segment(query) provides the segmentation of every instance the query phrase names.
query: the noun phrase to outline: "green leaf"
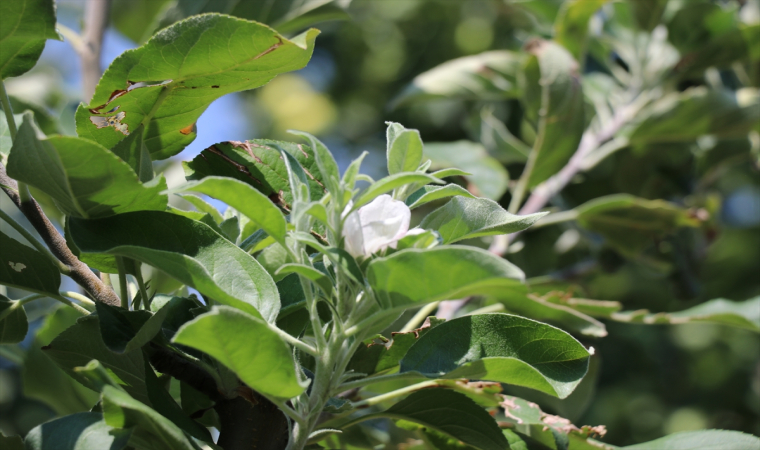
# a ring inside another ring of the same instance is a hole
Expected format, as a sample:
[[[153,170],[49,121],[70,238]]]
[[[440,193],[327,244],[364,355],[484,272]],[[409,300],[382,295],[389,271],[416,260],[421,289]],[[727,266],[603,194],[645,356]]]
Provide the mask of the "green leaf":
[[[167,196],[159,194],[167,188],[163,176],[146,185],[140,183],[134,171],[121,159],[103,147],[85,139],[63,136],[56,136],[43,140],[38,139],[32,125],[32,113],[26,113],[11,152],[7,169],[9,176],[39,189],[52,197],[63,213],[76,217],[91,218],[102,217],[137,210],[164,210],[167,205]]]
[[[38,400],[52,408],[57,414],[61,416],[83,411],[89,411],[98,401],[99,395],[79,383],[70,377],[46,355],[43,346],[47,346],[52,340],[67,328],[75,323],[76,319],[81,317],[80,313],[70,307],[60,306],[45,318],[33,342],[25,354],[22,375],[24,396]]]
[[[47,39],[62,40],[55,29],[56,25],[55,7],[53,0],[16,0],[11,2],[4,2],[0,7],[0,46],[3,50],[0,54],[0,79],[18,76],[28,71],[35,65],[43,50]]]
[[[567,448],[587,450],[597,449],[602,450],[611,450],[614,448],[605,446],[600,448],[595,442],[590,442],[588,438],[606,434],[605,426],[591,426],[585,425],[579,428],[563,417],[546,414],[536,404],[517,397],[503,396],[500,406],[504,409],[505,421],[514,424],[514,427],[520,431],[519,437],[527,435],[536,440],[542,442],[550,448]]]
[[[377,343],[377,337],[364,342],[367,345],[362,345],[353,356],[346,370],[352,370],[356,372],[371,375],[398,366],[401,360],[413,344],[422,336],[436,326],[446,321],[435,317],[428,317],[420,328],[407,332],[391,332],[391,340],[384,339],[388,342]]]
[[[509,174],[501,163],[489,155],[484,147],[480,144],[464,140],[448,143],[426,143],[424,147],[424,156],[433,160],[433,168],[438,169],[457,167],[469,173],[465,178],[469,183],[476,188],[477,192],[470,187],[475,194],[494,200],[500,199],[507,190],[509,179]]]
[[[0,344],[11,344],[18,343],[24,340],[28,330],[28,320],[24,308],[17,302],[11,300],[0,294],[0,322]]]
[[[95,385],[86,377],[74,370],[74,368],[85,366],[92,360],[96,359],[117,378],[118,383],[132,396],[147,404],[151,404],[146,387],[146,366],[141,352],[136,352],[117,354],[109,350],[103,342],[101,336],[98,316],[92,315],[80,318],[75,324],[64,331],[43,348],[44,353],[71,377],[92,390],[99,391],[99,387]]]
[[[413,193],[407,198],[405,202],[409,207],[410,209],[414,209],[427,203],[444,198],[459,196],[475,198],[470,192],[458,185],[454,184],[449,184],[444,186],[426,186]]]
[[[316,162],[319,173],[327,188],[327,190],[337,197],[340,190],[340,175],[337,163],[331,153],[324,144],[315,137],[308,133],[293,130],[289,130],[289,133],[303,137],[311,144],[312,153]]]
[[[0,231],[0,246],[3,250],[0,254],[0,284],[43,294],[49,294],[58,295],[61,279],[59,271],[50,259],[36,250],[15,240]]]
[[[247,385],[260,393],[282,398],[292,398],[303,392],[305,386],[301,385],[296,374],[296,369],[290,348],[267,324],[260,319],[229,307],[220,306],[184,325],[173,338],[174,342],[192,347],[209,354],[235,373]]]
[[[21,437],[17,435],[10,436],[6,436],[0,432],[0,446],[5,450],[24,450],[24,443]]]
[[[133,434],[130,445],[140,448],[149,448],[159,450],[198,450],[197,446],[186,436],[182,430],[169,420],[149,407],[133,398],[127,393],[117,388],[110,386],[104,386],[102,393],[102,403],[103,417],[106,423],[115,428],[134,428]]]
[[[745,88],[734,91],[713,89],[709,90],[703,87],[689,89],[680,93],[673,93],[660,99],[638,115],[641,119],[629,131],[629,141],[634,144],[660,142],[675,142],[692,141],[703,135],[711,134],[720,137],[741,137],[753,129],[760,120],[760,91],[754,88]]]
[[[747,329],[760,333],[760,296],[741,302],[736,302],[725,299],[714,299],[685,310],[669,313],[651,313],[647,310],[625,311],[612,313],[604,316],[616,321],[649,324],[713,323]]]
[[[200,180],[210,176],[222,176],[236,179],[250,185],[267,196],[276,204],[289,208],[293,201],[288,172],[278,148],[284,149],[298,160],[309,179],[309,189],[312,201],[317,201],[323,196],[325,191],[317,163],[311,147],[287,142],[267,140],[251,140],[243,142],[232,141],[219,143],[207,148],[191,161],[184,164],[186,179],[191,180]]]
[[[77,132],[79,136],[95,141],[110,149],[141,124],[145,126],[144,142],[154,160],[165,159],[178,153],[196,138],[195,123],[205,109],[216,99],[226,94],[261,87],[279,74],[303,68],[310,58],[318,31],[312,29],[288,41],[266,25],[217,14],[206,14],[179,22],[159,32],[144,45],[124,53],[113,61],[102,77],[89,106],[80,105],[76,114]]]
[[[565,329],[578,332],[584,335],[599,337],[605,337],[607,333],[605,325],[592,317],[567,305],[554,303],[541,296],[533,294],[523,295],[503,295],[496,297],[497,301],[504,305],[507,311],[513,313],[539,321],[552,323]]]
[[[457,195],[444,205],[427,215],[420,224],[420,228],[437,231],[443,239],[444,245],[462,240],[485,236],[514,233],[526,229],[548,213],[543,212],[520,216],[509,213],[493,200],[482,198],[469,198]]]
[[[500,100],[519,97],[520,92],[517,81],[519,72],[524,60],[523,53],[502,50],[497,50],[455,59],[444,63],[415,77],[411,84],[404,89],[392,102],[393,108],[423,100],[443,98],[449,98],[467,100]]]
[[[563,399],[575,389],[587,371],[591,353],[570,335],[554,327],[522,317],[504,314],[484,314],[457,318],[436,327],[418,340],[409,350],[401,362],[401,372],[419,372],[429,377],[460,378],[477,379],[507,383],[532,388]]]
[[[332,295],[333,288],[331,280],[325,274],[310,266],[303,264],[291,264],[282,265],[276,272],[277,275],[285,275],[293,273],[301,275],[315,283],[328,297]]]
[[[537,136],[526,167],[529,171],[528,186],[533,187],[552,176],[567,163],[578,147],[585,127],[584,100],[578,66],[572,55],[559,44],[549,41],[536,41],[528,48],[532,55],[525,70],[526,87],[525,88],[528,117],[537,122]]]
[[[176,279],[221,303],[230,305],[270,321],[274,321],[280,308],[279,297],[273,280],[255,259],[204,224],[187,218],[166,212],[146,211],[125,214],[106,219],[92,220],[70,220],[71,236],[83,253],[103,253],[131,258],[158,268]]]
[[[737,431],[721,430],[701,430],[695,431],[675,433],[656,440],[640,444],[623,447],[620,449],[631,450],[650,450],[654,449],[661,450],[737,450],[758,448],[760,445],[760,438],[749,434],[742,433]]]
[[[503,450],[508,447],[507,442],[493,417],[480,406],[465,395],[446,389],[434,388],[421,390],[413,393],[383,412],[369,415],[369,418],[378,417],[388,417],[399,420],[410,421],[439,431],[449,436],[482,450]]]
[[[7,166],[7,159],[10,153],[13,143],[8,125],[7,119],[4,113],[0,114],[0,163]],[[23,119],[23,114],[14,114],[13,116],[16,124],[22,123]],[[1,107],[0,111],[2,111]]]
[[[120,450],[127,446],[132,432],[130,428],[113,427],[104,422],[102,413],[88,412],[81,412],[51,421],[37,426],[28,433],[25,439],[25,450],[91,450],[95,449],[112,450]]]
[[[171,191],[172,192],[185,192],[189,191],[198,192],[224,202],[239,211],[280,243],[284,243],[286,231],[286,221],[281,211],[271,202],[269,198],[247,184],[231,178],[219,177],[214,176],[205,178],[196,182],[192,182]]]
[[[555,37],[555,41],[569,51],[572,57],[578,61],[582,61],[585,53],[585,48],[589,27],[589,19],[609,0],[572,0],[562,4],[558,15],[554,25]]]
[[[154,313],[147,311],[131,311],[97,302],[96,306],[100,322],[101,335],[106,346],[115,353],[127,353],[140,348],[149,342],[161,331],[164,321],[169,314],[176,315],[186,308],[188,300],[180,297],[173,297]]]
[[[576,209],[578,213],[577,220],[579,225],[604,237],[609,244],[625,255],[634,256],[657,239],[673,232],[678,228],[686,226],[690,227],[699,226],[699,220],[690,216],[688,211],[670,203],[660,200],[647,200],[624,194],[601,197],[590,201],[580,206]]]
[[[380,195],[384,194],[398,188],[409,184],[418,183],[422,184],[435,183],[444,184],[441,180],[430,175],[417,172],[396,173],[383,178],[369,186],[355,201],[353,209],[355,210],[368,203]]]
[[[141,125],[132,133],[113,147],[111,151],[129,165],[137,175],[141,182],[147,182],[154,178],[154,173],[151,158],[143,139],[144,135],[144,126]]]
[[[442,300],[455,299],[473,295],[484,295],[501,293],[505,290],[522,289],[522,282],[524,275],[520,269],[503,259],[482,249],[466,247],[443,246],[425,250],[413,249],[403,250],[387,257],[374,259],[367,267],[367,278],[376,295],[387,308],[399,308]]]
[[[419,131],[405,128],[400,124],[392,122],[387,122],[387,157],[388,173],[391,175],[404,172],[414,172],[422,161],[423,146]]]
[[[194,206],[198,212],[208,214],[213,218],[214,222],[218,224],[222,222],[224,219],[219,210],[200,197],[190,194],[180,194],[176,192],[187,190],[180,188],[171,190],[170,193],[176,193],[184,200],[188,202]],[[199,218],[189,217],[195,220],[200,220]]]

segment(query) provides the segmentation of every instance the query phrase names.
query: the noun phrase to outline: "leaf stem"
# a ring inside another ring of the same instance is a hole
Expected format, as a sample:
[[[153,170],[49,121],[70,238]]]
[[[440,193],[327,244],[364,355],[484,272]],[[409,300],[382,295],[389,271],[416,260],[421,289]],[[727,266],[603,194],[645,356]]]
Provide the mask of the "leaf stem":
[[[95,306],[95,302],[87,297],[79,293],[71,291],[59,291],[59,295],[72,298],[86,305],[92,310]]]
[[[45,294],[33,294],[28,296],[12,302],[13,304],[0,313],[0,321],[4,320],[7,317],[14,311],[25,304],[40,298],[45,298],[49,296]]]
[[[16,125],[12,107],[4,84],[4,80],[0,79],[0,102],[2,105],[6,118],[11,136],[11,140],[15,143],[18,130]],[[23,203],[32,199],[31,193],[30,193],[26,184],[18,181],[18,194]]]
[[[319,353],[317,349],[298,339],[277,327],[267,322],[269,329],[273,331],[279,335],[281,339],[282,339],[289,344],[310,355],[315,357],[319,357]]]
[[[399,332],[405,333],[413,330],[417,328],[428,316],[430,314],[438,308],[440,301],[437,301],[423,306],[407,323]]]
[[[578,216],[578,212],[575,210],[568,210],[550,214],[540,220],[534,224],[532,228],[538,228],[550,225],[567,222],[575,221]]]
[[[2,210],[0,210],[0,219],[6,222],[27,240],[36,249],[50,260],[62,274],[67,275],[71,274],[71,269],[56,258],[48,248],[41,243],[19,223]]]
[[[13,112],[7,92],[3,81],[0,81],[0,101],[2,104],[3,109],[8,125],[11,136],[11,140],[15,141],[18,130],[14,119]]]
[[[71,307],[79,312],[83,315],[88,315],[92,312],[64,297],[60,295],[51,295],[50,297],[66,305]]]
[[[135,275],[134,275],[137,282],[143,306],[144,309],[150,309],[150,299],[148,295],[147,289],[142,276],[142,271],[141,269],[142,263],[134,261],[135,267],[136,265]]]
[[[129,294],[128,290],[126,274],[126,270],[124,262],[124,258],[120,256],[116,256],[116,262],[118,270],[119,284],[121,304],[121,308],[129,309]]]
[[[350,337],[357,334],[365,329],[372,324],[380,320],[384,319],[388,316],[395,314],[399,314],[398,310],[394,309],[391,310],[381,311],[367,318],[352,326],[345,330],[345,336]]]
[[[355,409],[364,406],[370,406],[375,405],[384,401],[399,397],[423,388],[436,386],[440,383],[436,380],[428,380],[386,393],[357,402],[352,404]]]
[[[403,373],[395,373],[386,375],[372,376],[344,383],[340,385],[334,390],[333,395],[353,389],[363,387],[374,383],[404,379],[415,378],[423,378],[419,373],[411,372],[405,372]]]

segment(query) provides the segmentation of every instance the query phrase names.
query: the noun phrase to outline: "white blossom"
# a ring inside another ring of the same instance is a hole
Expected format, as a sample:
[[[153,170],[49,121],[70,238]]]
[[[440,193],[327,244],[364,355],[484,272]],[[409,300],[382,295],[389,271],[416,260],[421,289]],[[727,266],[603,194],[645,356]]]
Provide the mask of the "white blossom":
[[[392,199],[390,195],[385,194],[379,196],[369,203],[348,215],[345,220],[343,228],[343,236],[345,240],[345,248],[352,256],[357,257],[367,256],[390,247],[395,249],[397,241],[404,237],[409,231],[409,226],[411,215],[410,209],[404,202]],[[353,206],[349,204],[347,211]]]

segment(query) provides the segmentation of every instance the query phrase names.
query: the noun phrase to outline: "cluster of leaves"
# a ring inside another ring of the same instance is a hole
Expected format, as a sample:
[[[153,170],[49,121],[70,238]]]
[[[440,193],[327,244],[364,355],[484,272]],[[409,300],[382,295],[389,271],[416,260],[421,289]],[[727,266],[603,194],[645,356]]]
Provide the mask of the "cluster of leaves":
[[[46,296],[70,305],[49,317],[25,363],[28,371],[42,373],[27,392],[48,402],[65,417],[35,427],[25,438],[1,437],[4,445],[37,449],[60,448],[223,449],[364,446],[368,438],[358,423],[385,417],[420,438],[424,448],[598,448],[602,427],[575,427],[566,419],[545,414],[534,404],[502,393],[502,383],[532,389],[557,398],[567,398],[583,381],[593,352],[564,331],[537,320],[548,320],[585,335],[601,336],[607,333],[598,318],[648,323],[710,321],[759,330],[758,299],[740,304],[719,300],[677,313],[620,312],[620,304],[573,298],[562,292],[529,289],[522,270],[499,256],[459,241],[521,232],[544,217],[546,213],[512,214],[493,200],[472,194],[488,192],[476,167],[429,169],[463,163],[461,150],[442,144],[424,146],[418,132],[390,122],[387,131],[387,177],[376,181],[360,173],[362,155],[341,175],[330,151],[315,137],[297,132],[303,143],[262,140],[219,142],[184,164],[187,183],[168,191],[164,176],[154,174],[152,162],[176,155],[195,138],[195,120],[220,95],[260,87],[278,74],[303,67],[312,55],[316,29],[290,39],[259,23],[219,14],[203,14],[175,23],[114,61],[103,76],[89,105],[81,105],[76,112],[77,137],[43,136],[31,111],[15,117],[7,100],[3,104],[13,146],[3,160],[22,209],[32,201],[27,189],[52,201],[65,216],[65,247],[100,274],[119,274],[120,305],[95,290],[87,296],[59,291],[62,276],[74,272],[6,214],[2,215],[34,248],[1,233],[0,283],[33,293],[16,301],[0,297],[0,343],[20,342],[28,327],[23,305]],[[585,104],[573,59],[580,56],[578,31],[593,12],[586,2],[569,2],[556,42],[536,42],[525,60],[508,63],[525,71],[524,84],[511,95],[520,99],[538,131],[512,199],[543,184],[568,162],[582,140]],[[653,239],[680,227],[700,226],[698,218],[676,205],[624,196],[593,201],[573,211],[573,218],[629,255],[638,255]],[[56,38],[52,3],[40,0],[25,0],[0,12],[17,33],[3,39],[2,77],[21,75],[33,66],[47,38]],[[364,224],[362,215],[389,198],[409,209],[441,205],[424,215],[417,233],[401,233],[378,253],[352,254],[346,248],[347,233],[383,233],[388,223]],[[444,321],[414,317],[389,342],[381,333],[412,307],[429,313],[439,301],[477,296],[519,315],[481,311]],[[757,438],[736,432],[709,431],[671,435],[644,448],[696,448],[714,440],[739,448],[758,444]],[[667,123],[654,113],[638,125],[624,144],[600,139],[590,151],[592,162]],[[732,129],[745,134],[755,110],[738,103]],[[158,280],[142,280],[151,267],[160,270],[176,282],[160,289]],[[229,205],[224,216],[191,192],[206,195]],[[196,212],[169,207],[169,194],[191,201]],[[675,99],[675,110],[691,111],[691,96]],[[474,190],[444,180],[473,177]],[[138,293],[130,299],[127,276],[134,278]],[[693,136],[727,129],[709,124]],[[215,444],[208,427],[222,432]],[[179,1],[171,7],[178,11],[191,3]],[[499,200],[507,185],[489,195]],[[358,215],[361,227],[347,226]]]

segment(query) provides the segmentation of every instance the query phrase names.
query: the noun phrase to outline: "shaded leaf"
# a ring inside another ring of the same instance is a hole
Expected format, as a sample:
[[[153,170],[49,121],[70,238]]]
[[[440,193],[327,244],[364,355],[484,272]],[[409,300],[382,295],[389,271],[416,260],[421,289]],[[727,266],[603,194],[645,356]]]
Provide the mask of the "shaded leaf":
[[[202,193],[225,203],[245,215],[268,234],[283,244],[286,232],[286,222],[282,213],[266,196],[246,183],[230,178],[211,176],[196,182],[192,182],[171,191],[174,192],[183,192],[190,191]]]
[[[73,368],[85,366],[93,359],[97,360],[116,377],[118,382],[128,393],[146,404],[151,404],[146,384],[146,366],[141,352],[133,352],[121,354],[117,354],[111,351],[106,347],[101,338],[98,315],[91,315],[80,318],[75,324],[64,331],[43,348],[44,353],[71,377],[92,390],[99,391],[99,387],[91,382],[88,378],[77,372]]]
[[[367,345],[360,346],[347,366],[347,370],[352,370],[358,373],[364,373],[369,375],[389,369],[397,366],[408,350],[419,338],[436,326],[446,321],[435,317],[428,317],[420,328],[407,332],[391,332],[391,340],[384,339],[388,342],[377,342],[378,338],[373,338],[363,343]]]
[[[166,418],[149,407],[133,398],[127,393],[117,388],[110,386],[104,386],[102,393],[102,402],[103,418],[108,425],[117,428],[134,428],[130,445],[160,450],[198,450],[198,446],[193,443],[191,439],[186,436],[183,431]]]
[[[495,381],[532,388],[562,398],[567,397],[581,381],[587,370],[591,353],[570,335],[554,327],[521,317],[504,314],[485,314],[456,318],[436,327],[419,339],[409,350],[401,362],[401,372],[419,372],[429,377],[462,378]]]
[[[273,280],[255,259],[204,224],[167,212],[145,211],[126,214],[99,220],[70,220],[71,236],[83,253],[104,253],[128,257],[156,267],[182,282],[221,303],[232,305],[249,313],[274,322],[280,307],[278,294]]]
[[[39,425],[29,431],[25,439],[25,450],[91,450],[95,449],[110,450],[121,450],[127,446],[132,432],[130,428],[114,427],[109,425],[104,421],[102,413],[90,412],[80,412]]]
[[[299,395],[304,389],[297,377],[292,353],[288,345],[264,322],[260,319],[229,307],[220,306],[184,325],[174,337],[173,341],[202,351],[212,356],[231,370],[247,385],[258,392],[282,398],[290,398]]]
[[[469,198],[457,195],[444,205],[427,215],[420,224],[420,228],[438,231],[443,239],[444,245],[462,240],[485,236],[514,233],[526,229],[548,213],[541,212],[523,216],[517,216],[506,211],[499,204],[492,200],[484,198]]]
[[[488,450],[502,450],[508,447],[507,442],[495,421],[483,408],[465,395],[446,389],[434,388],[421,390],[413,393],[383,412],[369,415],[369,418],[378,417],[390,417],[394,419],[409,421],[431,428],[479,449]]]
[[[310,58],[318,31],[312,29],[289,41],[265,25],[218,14],[208,14],[190,18],[162,30],[142,46],[124,53],[112,62],[101,79],[89,106],[80,105],[76,114],[77,134],[95,141],[109,149],[142,124],[145,128],[144,142],[153,159],[160,160],[175,155],[196,138],[195,123],[206,108],[216,99],[226,94],[255,88],[264,85],[278,74],[302,68]]]
[[[28,320],[23,306],[16,302],[11,300],[0,294],[0,329],[0,344],[9,344],[18,343],[24,340],[28,330]]]
[[[117,353],[127,353],[140,348],[149,342],[161,331],[164,321],[169,314],[179,314],[190,302],[185,298],[173,297],[154,313],[147,311],[131,311],[97,302],[96,307],[100,319],[99,324],[103,341],[110,350]]]
[[[10,436],[6,436],[0,432],[0,447],[6,450],[24,450],[24,443],[21,436],[15,435]]]
[[[754,88],[745,88],[734,91],[713,89],[709,90],[703,87],[689,89],[680,93],[673,93],[664,97],[639,114],[640,120],[628,131],[631,143],[673,142],[692,141],[703,135],[710,134],[720,137],[741,137],[753,129],[760,120],[760,92]]]
[[[470,192],[458,185],[454,184],[450,184],[443,186],[426,186],[412,193],[404,202],[412,209],[430,202],[444,198],[459,196],[475,198]]]
[[[522,289],[522,281],[525,275],[517,267],[493,254],[477,248],[443,246],[427,250],[411,249],[403,250],[387,257],[374,259],[367,267],[367,278],[376,295],[385,308],[400,308],[434,301],[460,298],[472,295],[484,295],[501,293],[505,290]]]
[[[497,50],[455,59],[444,63],[415,77],[411,84],[404,89],[393,101],[392,105],[396,107],[422,100],[445,98],[490,100],[498,100],[517,97],[520,92],[517,81],[518,74],[524,60],[524,54],[503,50]]]
[[[695,431],[675,433],[656,440],[640,444],[623,447],[621,449],[630,450],[648,450],[652,449],[665,450],[734,450],[758,448],[760,445],[760,438],[749,434],[742,433],[737,431],[721,430],[701,430]]]
[[[99,395],[68,376],[54,361],[49,358],[41,348],[46,345],[67,328],[75,323],[76,319],[81,317],[80,313],[70,307],[60,306],[45,318],[34,340],[24,356],[22,375],[23,392],[26,397],[38,400],[52,408],[58,415],[62,416],[83,411],[89,411],[98,401]]]
[[[379,180],[369,186],[365,191],[361,193],[355,201],[353,209],[357,209],[373,200],[377,197],[400,187],[411,184],[420,184],[437,183],[444,184],[439,179],[427,174],[416,172],[403,172],[390,175]]]
[[[317,167],[321,179],[325,184],[327,190],[337,196],[340,189],[340,175],[337,163],[331,153],[324,144],[311,134],[299,131],[289,130],[290,133],[304,138],[309,142]]]
[[[283,149],[295,157],[309,176],[309,189],[312,201],[318,201],[325,193],[322,180],[311,146],[271,140],[252,140],[243,142],[234,141],[218,143],[204,150],[190,162],[183,163],[187,180],[199,180],[211,176],[222,176],[236,179],[248,184],[270,198],[276,204],[289,208],[293,201],[287,169],[278,149]]]
[[[675,231],[677,228],[687,226],[692,227],[700,225],[699,220],[691,216],[688,211],[670,203],[660,200],[647,200],[624,194],[601,197],[590,201],[578,207],[577,221],[579,225],[604,237],[609,244],[626,255],[635,256],[647,246],[653,243],[655,238],[660,238]]]
[[[283,275],[293,273],[301,275],[315,283],[328,297],[332,294],[333,289],[332,282],[325,274],[310,266],[303,264],[291,264],[283,264],[277,271],[277,275]]]
[[[555,36],[554,37],[555,41],[569,51],[573,58],[578,61],[582,61],[585,51],[586,41],[589,29],[589,19],[609,0],[572,0],[563,3],[561,7],[554,25]]]
[[[0,6],[0,49],[0,79],[18,76],[28,71],[35,65],[43,50],[47,39],[62,40],[55,29],[56,25],[55,7],[52,0],[16,0],[9,2],[3,2]]]
[[[143,140],[145,127],[141,124],[137,129],[128,136],[113,147],[111,151],[129,165],[137,175],[141,182],[147,182],[154,178],[154,173],[150,154]]]
[[[471,174],[464,178],[476,188],[476,194],[494,200],[500,199],[507,190],[509,178],[508,173],[501,163],[489,155],[484,147],[480,144],[464,140],[448,143],[426,143],[424,147],[424,156],[431,159],[435,169],[457,167]]]
[[[167,205],[167,197],[159,193],[167,188],[163,176],[144,186],[128,164],[102,146],[85,139],[65,136],[56,136],[43,140],[38,139],[33,128],[31,113],[26,113],[11,152],[7,169],[9,176],[39,189],[52,197],[63,213],[76,217],[91,218],[102,217],[137,210],[164,210]]]
[[[36,250],[15,240],[0,231],[0,246],[3,250],[0,254],[0,284],[39,293],[57,295],[61,281],[60,274],[56,266],[45,256]]]
[[[584,335],[599,337],[605,337],[607,333],[605,325],[591,316],[564,304],[553,303],[547,299],[548,296],[541,296],[533,294],[523,295],[504,295],[496,297],[497,301],[506,307],[506,311],[540,321],[552,323],[567,330],[578,332]]]
[[[650,324],[712,323],[737,327],[760,332],[760,296],[741,302],[736,302],[724,299],[714,299],[685,310],[669,313],[652,313],[646,310],[614,312],[606,316],[615,321]]]
[[[569,52],[556,43],[550,41],[536,40],[529,45],[528,50],[532,55],[525,70],[526,85],[525,89],[528,117],[537,122],[537,136],[526,167],[529,172],[528,186],[533,187],[552,176],[567,163],[578,147],[585,127],[584,108],[584,100],[577,63]]]

